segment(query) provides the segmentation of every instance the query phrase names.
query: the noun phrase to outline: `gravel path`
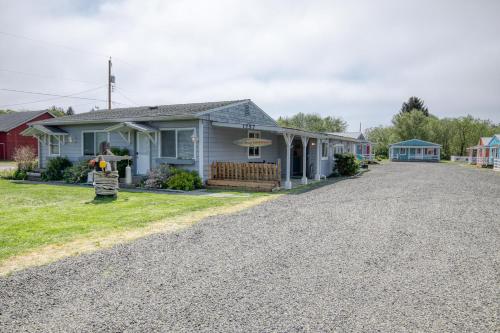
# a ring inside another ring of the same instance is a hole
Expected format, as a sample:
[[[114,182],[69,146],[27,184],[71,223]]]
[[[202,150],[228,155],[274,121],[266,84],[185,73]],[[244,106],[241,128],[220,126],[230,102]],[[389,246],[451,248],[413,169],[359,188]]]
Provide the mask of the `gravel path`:
[[[0,280],[0,331],[49,331],[60,332],[120,331],[169,332],[217,331],[232,332],[427,331],[482,332],[499,329],[500,174],[447,164],[392,163],[374,168],[360,178],[346,180],[302,194],[285,196],[236,215],[211,218],[185,231],[168,235],[156,235],[100,252],[67,259],[48,266],[30,269]]]

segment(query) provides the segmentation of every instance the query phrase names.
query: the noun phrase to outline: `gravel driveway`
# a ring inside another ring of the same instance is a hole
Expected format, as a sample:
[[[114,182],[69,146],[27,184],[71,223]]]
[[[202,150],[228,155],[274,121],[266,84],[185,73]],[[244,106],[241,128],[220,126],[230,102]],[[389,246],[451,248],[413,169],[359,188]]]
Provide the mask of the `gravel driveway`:
[[[499,297],[500,209],[500,174],[448,164],[392,163],[374,168],[360,178],[346,180],[298,195],[288,195],[235,215],[211,218],[185,231],[167,235],[156,235],[110,249],[61,261],[48,266],[30,269],[0,280],[0,331],[26,331],[85,332],[95,331],[232,332],[427,331],[482,332],[498,330]]]

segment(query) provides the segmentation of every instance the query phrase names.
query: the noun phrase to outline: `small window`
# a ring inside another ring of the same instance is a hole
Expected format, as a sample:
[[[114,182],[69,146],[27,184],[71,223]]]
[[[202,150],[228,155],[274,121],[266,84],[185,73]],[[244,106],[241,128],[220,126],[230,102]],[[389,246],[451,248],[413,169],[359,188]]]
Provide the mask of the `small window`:
[[[416,154],[421,154],[421,148],[417,148],[416,150]]]
[[[178,130],[177,137],[177,158],[182,159],[194,159],[194,145],[193,140],[194,130],[190,129],[188,130]]]
[[[95,137],[95,133],[93,132],[89,132],[87,133],[83,133],[83,151],[84,149],[83,155],[95,155],[94,144]]]
[[[328,160],[328,142],[322,142],[321,145],[321,155],[322,159],[326,160],[327,158]]]
[[[161,144],[160,155],[161,157],[183,159],[195,159],[195,146],[193,142],[194,129],[172,129],[170,130],[161,130],[160,146]]]
[[[52,135],[49,138],[49,155],[60,155],[60,138]]]
[[[176,131],[174,130],[166,130],[161,132],[161,157],[171,157],[176,158],[176,134],[175,136]]]
[[[100,131],[96,131],[92,132],[83,132],[83,156],[92,156],[102,154],[104,154],[107,147],[109,139],[108,132]]]
[[[406,154],[406,148],[400,148],[400,154]]]
[[[260,147],[248,147],[248,157],[251,158],[260,158]],[[260,132],[254,131],[249,131],[248,134],[248,138],[259,138],[261,137]]]

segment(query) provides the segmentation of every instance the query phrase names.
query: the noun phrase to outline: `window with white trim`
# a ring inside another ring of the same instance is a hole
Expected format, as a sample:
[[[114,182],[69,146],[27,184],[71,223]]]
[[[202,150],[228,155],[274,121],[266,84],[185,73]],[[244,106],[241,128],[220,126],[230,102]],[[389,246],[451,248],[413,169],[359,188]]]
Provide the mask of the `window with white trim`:
[[[252,147],[248,147],[248,158],[260,158],[260,147],[256,147],[250,146]],[[248,138],[261,138],[261,133],[258,131],[248,131]]]
[[[109,133],[104,131],[86,131],[81,134],[83,135],[82,144],[83,156],[93,156],[98,155],[104,153],[106,145],[109,141]]]
[[[336,144],[335,147],[335,154],[342,154],[344,151],[344,145],[342,144]]]
[[[188,159],[195,159],[195,146],[193,141],[194,133],[194,129],[189,128],[187,129],[169,129],[161,130],[160,139],[160,157],[165,158]]]
[[[323,160],[327,160],[328,158],[328,151],[329,147],[328,142],[321,142],[321,157]]]
[[[400,148],[400,154],[406,154],[406,148]]]
[[[60,155],[60,137],[58,137],[54,135],[50,135],[49,138],[49,155]]]

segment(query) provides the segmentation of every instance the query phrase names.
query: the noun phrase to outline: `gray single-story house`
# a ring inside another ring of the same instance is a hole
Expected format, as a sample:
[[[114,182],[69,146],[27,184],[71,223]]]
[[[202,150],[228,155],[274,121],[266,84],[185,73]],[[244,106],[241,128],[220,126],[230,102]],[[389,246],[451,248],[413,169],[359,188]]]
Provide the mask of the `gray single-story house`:
[[[163,163],[191,170],[196,170],[205,182],[213,178],[215,173],[221,174],[216,163],[223,162],[232,162],[232,166],[240,164],[250,168],[250,176],[239,169],[231,175],[236,179],[247,178],[257,181],[269,178],[268,171],[253,170],[263,164],[276,165],[278,170],[275,176],[284,179],[284,188],[292,188],[290,178],[299,176],[304,184],[310,179],[320,179],[331,174],[334,164],[334,152],[356,152],[357,139],[334,134],[313,132],[281,127],[267,114],[250,100],[241,100],[124,108],[109,110],[95,111],[30,123],[28,128],[22,134],[37,137],[39,144],[39,163],[42,168],[46,166],[49,159],[58,156],[66,157],[73,162],[87,160],[99,154],[104,144],[114,147],[127,148],[133,160],[132,171],[135,175],[146,175],[149,170]],[[266,143],[255,146],[248,145],[259,140]],[[265,177],[259,173],[266,173]]]

